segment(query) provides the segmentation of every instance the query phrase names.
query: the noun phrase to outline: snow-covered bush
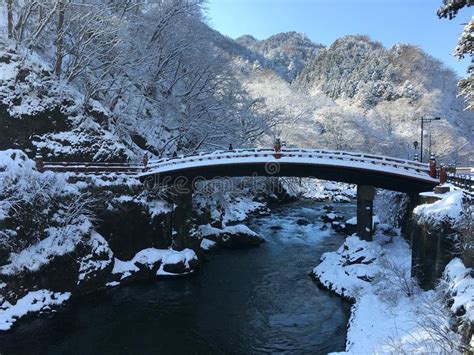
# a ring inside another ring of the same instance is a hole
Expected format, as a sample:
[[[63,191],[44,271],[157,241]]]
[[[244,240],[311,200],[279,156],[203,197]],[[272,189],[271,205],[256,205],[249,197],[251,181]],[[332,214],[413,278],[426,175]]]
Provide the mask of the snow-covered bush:
[[[3,264],[7,255],[20,253],[33,245],[53,236],[55,240],[66,240],[84,226],[90,226],[93,219],[93,205],[96,201],[88,194],[80,194],[78,189],[74,185],[68,184],[64,176],[60,174],[46,173],[39,173],[33,169],[34,163],[22,151],[16,150],[0,151],[0,240],[2,260]]]
[[[382,256],[379,261],[379,265],[383,269],[383,273],[380,274],[375,278],[374,283],[375,292],[382,298],[388,302],[397,302],[399,295],[402,294],[408,297],[412,297],[415,293],[421,291],[416,281],[411,274],[411,263],[405,261],[395,260]]]
[[[413,321],[413,329],[403,330],[403,325],[399,326],[395,325],[397,335],[389,336],[383,346],[383,352],[401,354],[419,353],[448,354],[462,354],[464,349],[461,343],[460,336],[452,330],[452,318],[448,311],[444,305],[444,300],[440,292],[431,291],[431,294],[420,294],[416,301],[416,308],[410,317]]]

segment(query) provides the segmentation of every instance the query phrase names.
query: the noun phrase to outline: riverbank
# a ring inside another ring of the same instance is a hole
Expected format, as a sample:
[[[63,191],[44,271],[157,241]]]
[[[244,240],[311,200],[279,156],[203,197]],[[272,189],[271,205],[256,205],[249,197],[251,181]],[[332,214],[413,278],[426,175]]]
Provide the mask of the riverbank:
[[[435,289],[426,291],[420,288],[416,280],[411,277],[412,250],[399,230],[379,223],[373,241],[369,242],[361,240],[355,235],[348,237],[337,251],[324,253],[319,264],[313,269],[312,275],[321,286],[352,302],[352,306],[345,351],[352,354],[367,353],[458,353],[469,352],[472,347],[472,309],[474,302],[474,285],[470,269],[466,268],[459,259],[452,260],[447,266],[443,276]],[[454,212],[449,208],[442,208],[443,201],[434,202],[433,206],[426,205],[416,210],[417,215],[425,210],[429,212],[436,211],[437,217],[443,219],[446,213],[452,220]],[[445,197],[448,204],[451,200],[451,193]]]

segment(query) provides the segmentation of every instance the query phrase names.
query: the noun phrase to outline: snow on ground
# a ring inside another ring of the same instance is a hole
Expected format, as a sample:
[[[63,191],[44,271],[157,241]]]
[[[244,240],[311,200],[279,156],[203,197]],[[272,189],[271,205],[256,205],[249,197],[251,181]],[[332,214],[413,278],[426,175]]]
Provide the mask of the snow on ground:
[[[193,260],[198,260],[197,256],[193,250],[189,249],[185,249],[181,251],[177,251],[169,249],[163,249],[150,248],[139,251],[130,261],[123,261],[115,258],[115,263],[112,272],[114,274],[119,274],[122,281],[141,269],[136,265],[141,265],[151,270],[156,264],[161,264],[156,272],[156,275],[175,275],[175,274],[167,272],[163,269],[167,265],[173,265],[184,262],[185,268],[189,270],[188,273],[192,272],[190,262]]]
[[[463,194],[462,190],[454,190],[451,185],[446,185],[451,187],[451,191],[444,194],[437,194],[430,192],[423,193],[420,195],[429,197],[430,196],[436,197],[441,199],[433,203],[425,204],[418,206],[413,210],[414,214],[420,217],[420,219],[433,224],[438,224],[444,221],[456,222],[461,215]]]
[[[344,244],[336,251],[323,254],[320,264],[312,271],[321,284],[342,296],[350,298],[355,302],[352,309],[347,338],[346,352],[352,354],[429,352],[454,352],[460,338],[449,329],[450,316],[448,311],[444,308],[442,299],[436,291],[421,291],[410,277],[411,259],[411,249],[399,234],[393,238],[378,233],[372,242],[363,241],[354,235],[347,238]]]
[[[43,289],[44,290],[32,291],[30,292],[20,299],[13,305],[12,305],[6,301],[0,306],[0,330],[4,331],[10,329],[15,322],[20,318],[28,314],[28,313],[44,311],[50,311],[52,306],[59,306],[69,299],[71,294],[67,292],[66,293],[54,292]]]

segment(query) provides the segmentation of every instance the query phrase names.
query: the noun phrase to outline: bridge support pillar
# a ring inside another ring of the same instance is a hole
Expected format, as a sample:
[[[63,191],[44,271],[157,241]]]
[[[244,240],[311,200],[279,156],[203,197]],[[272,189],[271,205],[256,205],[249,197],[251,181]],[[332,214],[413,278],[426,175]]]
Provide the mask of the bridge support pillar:
[[[372,241],[373,229],[373,201],[375,194],[375,188],[371,186],[361,185],[357,185],[357,233],[360,238],[367,241]]]
[[[189,239],[192,222],[192,188],[191,183],[181,185],[174,200],[175,206],[173,213],[172,224],[172,248],[179,251],[182,250],[188,246],[187,240]]]

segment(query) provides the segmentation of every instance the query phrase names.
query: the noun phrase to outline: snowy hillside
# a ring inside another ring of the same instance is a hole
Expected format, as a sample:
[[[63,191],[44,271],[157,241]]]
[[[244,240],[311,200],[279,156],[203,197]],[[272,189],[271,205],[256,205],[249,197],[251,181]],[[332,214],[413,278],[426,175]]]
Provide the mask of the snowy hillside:
[[[50,66],[37,55],[25,56],[15,50],[12,44],[0,41],[0,71],[1,75],[0,88],[0,123],[2,130],[0,137],[0,150],[12,148],[23,149],[31,154],[40,153],[49,159],[58,160],[75,160],[102,161],[123,160],[134,156],[134,152],[129,149],[130,145],[120,141],[119,136],[110,129],[111,113],[95,100],[91,101],[87,107],[83,106],[83,95],[72,86],[63,84],[55,79]]]
[[[303,33],[289,32],[285,33],[280,33],[272,36],[267,39],[259,41],[249,35],[241,37],[235,40],[244,46],[261,55],[270,62],[274,71],[284,79],[289,82],[293,81],[300,73],[310,59],[316,56],[323,47],[322,45],[314,43]]]
[[[439,116],[444,119],[428,127],[425,133],[427,151],[431,140],[432,151],[445,163],[469,164],[473,153],[473,112],[463,111],[463,100],[457,97],[456,76],[439,62],[417,48],[409,45],[397,45],[389,50],[365,36],[349,36],[339,39],[327,48],[296,32],[280,33],[262,41],[246,35],[234,41],[210,28],[205,22],[200,1],[187,6],[180,2],[148,2],[131,11],[123,1],[112,4],[89,0],[90,9],[71,2],[66,8],[65,41],[57,43],[58,27],[44,15],[57,9],[53,5],[45,2],[43,11],[38,11],[34,4],[25,3],[13,9],[12,18],[15,25],[9,40],[4,22],[0,27],[0,119],[6,128],[0,136],[0,149],[15,148],[25,149],[30,155],[39,150],[52,159],[113,160],[140,159],[146,153],[158,157],[175,153],[188,153],[226,148],[230,142],[235,147],[268,145],[275,136],[281,136],[289,145],[354,150],[413,158],[413,141],[419,140],[419,118]],[[86,33],[95,33],[89,42]],[[20,22],[28,14],[28,22]]]
[[[414,46],[402,44],[387,49],[365,36],[347,36],[336,41],[327,49],[315,44],[311,47],[307,44],[308,38],[294,34],[280,34],[260,42],[249,36],[240,37],[237,41],[255,53],[275,62],[274,66],[261,64],[258,60],[250,61],[248,56],[231,54],[238,77],[253,97],[262,101],[261,112],[270,112],[279,119],[272,131],[272,135],[280,135],[292,145],[300,146],[329,147],[337,149],[358,150],[397,156],[405,158],[414,158],[413,141],[420,140],[419,118],[441,116],[442,120],[425,129],[425,143],[431,140],[432,150],[444,163],[472,164],[474,115],[471,111],[464,111],[464,104],[457,91],[455,74],[438,61]],[[289,58],[296,53],[300,54],[297,58],[304,67],[293,82],[289,83],[281,73],[281,60],[284,52]],[[294,38],[301,38],[300,43]],[[425,147],[428,151],[429,142]]]

